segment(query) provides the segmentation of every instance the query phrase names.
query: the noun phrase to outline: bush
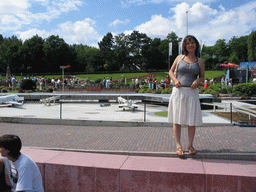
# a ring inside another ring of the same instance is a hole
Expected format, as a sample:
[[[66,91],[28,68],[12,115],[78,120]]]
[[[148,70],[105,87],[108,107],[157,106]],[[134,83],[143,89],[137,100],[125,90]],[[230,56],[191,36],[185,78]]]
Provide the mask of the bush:
[[[234,87],[234,92],[239,91],[243,94],[248,94],[246,95],[251,96],[256,93],[256,84],[254,83],[241,83],[243,84],[239,84]]]
[[[147,93],[153,93],[154,90],[152,89],[148,89],[144,92]]]
[[[220,84],[210,84],[208,88],[211,89],[215,90],[215,91],[219,92],[219,91],[222,87],[222,85]]]
[[[153,93],[156,94],[161,94],[161,90],[154,90]]]
[[[101,78],[97,78],[96,80],[95,78],[95,83],[99,83],[103,81]]]
[[[223,94],[227,94],[228,93],[227,88],[224,88],[220,90],[219,93]]]
[[[243,95],[240,91],[236,91],[231,95],[234,97],[239,97]]]
[[[32,93],[34,91],[30,90],[27,90],[26,93]]]
[[[7,93],[9,91],[5,88],[3,88],[2,90],[1,88],[1,93]]]
[[[49,92],[52,93],[53,92],[53,88],[51,87],[48,88],[47,89],[46,87],[45,92]]]
[[[172,92],[172,88],[171,87],[166,89],[165,89],[161,91],[161,94],[171,94]]]
[[[113,89],[119,89],[119,86],[116,85],[111,88]]]
[[[216,90],[210,89],[209,88],[205,90],[203,94],[210,94],[217,97],[219,96],[219,92],[215,91]]]
[[[141,90],[137,89],[133,92],[138,93],[139,93],[139,91]]]
[[[20,85],[20,88],[24,90],[33,90],[33,92],[36,88],[36,83],[30,79],[26,79],[22,81]]]

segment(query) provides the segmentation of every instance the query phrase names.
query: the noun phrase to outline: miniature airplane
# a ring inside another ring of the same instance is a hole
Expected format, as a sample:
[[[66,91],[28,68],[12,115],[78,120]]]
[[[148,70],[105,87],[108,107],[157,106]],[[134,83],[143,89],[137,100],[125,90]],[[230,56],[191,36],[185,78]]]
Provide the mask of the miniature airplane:
[[[51,106],[51,101],[52,101],[54,105],[56,103],[54,102],[58,99],[60,99],[60,96],[54,96],[52,97],[47,98],[43,99],[40,99],[40,102],[44,102],[44,105],[47,106]]]
[[[22,106],[23,104],[23,102],[17,102],[20,101],[24,101],[24,97],[20,97],[17,95],[8,95],[4,96],[0,96],[0,104],[2,104],[4,106],[12,106],[10,107]]]
[[[123,98],[120,96],[119,98],[118,96],[119,108],[122,108],[123,110],[130,109],[134,110],[138,108],[138,105],[135,104],[131,101],[133,100],[127,100]]]

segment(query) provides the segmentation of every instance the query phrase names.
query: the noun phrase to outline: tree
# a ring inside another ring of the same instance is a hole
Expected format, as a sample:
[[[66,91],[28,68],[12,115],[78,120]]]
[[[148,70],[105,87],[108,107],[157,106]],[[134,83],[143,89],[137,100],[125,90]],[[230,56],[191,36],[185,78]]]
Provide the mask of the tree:
[[[147,59],[147,69],[160,69],[167,68],[167,66],[164,66],[163,58],[163,54],[161,52],[159,48],[161,44],[161,39],[159,38],[155,38],[150,44],[149,46],[145,46],[145,47],[142,52],[144,57]]]
[[[213,47],[213,55],[219,59],[224,60],[222,59],[227,60],[229,56],[229,51],[228,46],[225,41],[225,39],[221,39],[217,40],[217,41]]]
[[[88,73],[94,73],[96,71],[103,70],[104,61],[102,57],[101,51],[99,49],[95,48],[91,48],[86,50],[86,64],[87,62],[86,71]]]
[[[12,38],[5,38],[2,40],[1,47],[1,51],[0,56],[1,60],[0,62],[2,71],[6,71],[7,66],[9,66],[11,70],[12,73],[15,73],[20,72],[21,66],[21,61],[20,57],[21,53],[20,53],[22,45],[22,41],[15,36],[10,37]]]
[[[60,70],[60,66],[71,65],[73,56],[73,52],[70,48],[68,44],[61,38],[58,37],[60,36],[56,36],[52,35],[46,39],[43,50],[44,50],[45,56],[45,60],[46,64],[44,70],[45,71],[55,72],[59,72]]]
[[[102,41],[101,41],[98,43],[100,50],[102,54],[102,56],[106,64],[108,64],[110,69],[113,70],[111,69],[115,68],[114,57],[114,50],[113,52],[114,44],[114,39],[112,33],[108,32],[110,33],[108,33],[103,37]]]
[[[244,62],[247,61],[248,55],[248,49],[247,42],[248,36],[242,36],[238,38],[236,37],[231,38],[231,40],[229,42],[230,53],[230,57],[232,56],[234,59],[234,53],[238,53],[236,55],[238,59],[236,62],[238,65],[240,62]]]
[[[22,56],[22,71],[25,72],[37,73],[43,71],[44,71],[45,64],[44,59],[44,53],[43,49],[44,45],[44,41],[42,38],[37,35],[35,35],[30,39],[26,40],[22,46],[21,52]]]
[[[75,44],[70,47],[75,50],[76,57],[74,62],[78,65],[77,66],[76,70],[79,71],[86,71],[87,63],[87,57],[86,52],[88,49],[92,49],[89,46],[80,44],[78,45]]]
[[[150,44],[152,40],[148,37],[147,36],[147,35],[143,33],[139,33],[138,31],[133,31],[128,37],[128,42],[127,44],[130,51],[131,61],[132,63],[130,64],[143,64],[141,63],[145,62],[145,58],[142,57],[142,52],[143,48],[145,48]]]
[[[256,61],[256,31],[254,31],[256,30],[252,31],[248,38],[248,61]]]
[[[118,34],[120,35],[115,36],[115,41],[114,50],[116,59],[115,62],[117,67],[122,70],[122,69],[126,70],[125,69],[129,63],[129,51],[130,53],[128,46],[128,36],[124,36],[126,35],[124,33]]]

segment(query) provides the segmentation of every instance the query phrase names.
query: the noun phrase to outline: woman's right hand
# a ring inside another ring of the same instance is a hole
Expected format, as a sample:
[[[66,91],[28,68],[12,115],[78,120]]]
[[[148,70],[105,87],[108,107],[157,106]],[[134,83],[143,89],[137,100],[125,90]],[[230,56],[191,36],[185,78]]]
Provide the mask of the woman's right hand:
[[[178,88],[182,87],[181,86],[181,84],[178,80],[173,83],[175,83],[175,87]]]

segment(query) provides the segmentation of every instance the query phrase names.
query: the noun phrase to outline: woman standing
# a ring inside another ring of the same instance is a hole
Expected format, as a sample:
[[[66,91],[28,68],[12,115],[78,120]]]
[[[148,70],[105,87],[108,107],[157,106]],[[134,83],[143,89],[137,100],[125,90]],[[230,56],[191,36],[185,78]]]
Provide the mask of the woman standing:
[[[203,60],[197,57],[199,49],[199,44],[197,39],[193,36],[190,35],[185,37],[182,46],[182,48],[184,55],[179,55],[175,60],[169,72],[169,74],[175,85],[173,88],[172,94],[169,101],[168,116],[168,122],[173,123],[173,127],[176,144],[176,151],[179,156],[184,156],[184,152],[181,145],[180,141],[181,133],[181,125],[188,125],[188,136],[189,140],[188,149],[190,155],[194,155],[196,151],[193,147],[193,142],[195,134],[195,127],[202,124],[202,118],[199,98],[199,94],[198,85],[204,82],[204,64]],[[177,71],[175,76],[174,71]]]

